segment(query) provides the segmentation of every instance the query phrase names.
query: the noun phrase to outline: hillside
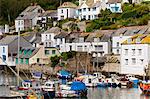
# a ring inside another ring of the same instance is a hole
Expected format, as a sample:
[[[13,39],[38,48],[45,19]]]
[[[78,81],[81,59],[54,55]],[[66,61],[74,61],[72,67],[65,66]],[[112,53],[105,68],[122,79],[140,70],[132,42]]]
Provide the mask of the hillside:
[[[40,5],[40,6],[46,10],[51,10],[58,9],[56,8],[60,5],[60,1],[63,2],[69,1],[71,2],[78,3],[74,1],[77,1],[75,0],[0,0],[0,24],[4,24],[7,23],[11,24],[15,21],[14,20],[18,15],[20,13],[28,6],[32,3],[36,3],[35,2]]]

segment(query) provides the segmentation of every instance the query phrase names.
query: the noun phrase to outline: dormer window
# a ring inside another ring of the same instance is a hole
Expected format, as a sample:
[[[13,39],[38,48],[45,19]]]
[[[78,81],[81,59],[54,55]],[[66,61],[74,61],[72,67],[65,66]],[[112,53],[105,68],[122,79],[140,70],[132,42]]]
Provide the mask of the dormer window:
[[[100,40],[97,36],[95,39],[94,37],[94,42],[99,42]]]
[[[139,38],[137,38],[136,41],[136,43],[140,43],[141,39]]]
[[[84,37],[80,37],[79,40],[79,42],[84,42]]]
[[[132,39],[130,38],[126,41],[129,43],[133,42],[132,41]]]
[[[22,17],[25,15],[20,15]]]

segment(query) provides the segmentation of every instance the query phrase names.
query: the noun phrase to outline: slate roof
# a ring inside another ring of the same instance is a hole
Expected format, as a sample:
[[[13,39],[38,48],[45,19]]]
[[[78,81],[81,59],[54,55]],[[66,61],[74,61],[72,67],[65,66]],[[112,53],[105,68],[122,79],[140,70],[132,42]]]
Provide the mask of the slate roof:
[[[30,12],[26,14],[20,14],[17,18],[17,20],[29,19],[33,19],[36,15],[37,17],[37,13],[33,12],[35,13]]]
[[[19,54],[19,58],[30,58],[36,54],[39,50],[41,48],[28,47],[24,48],[22,48],[23,52],[25,50],[32,50],[32,54],[30,55],[29,56],[28,51],[26,55],[23,54],[25,53]],[[16,57],[17,59],[17,56]]]
[[[119,36],[121,34],[125,36],[131,36],[137,34],[147,34],[148,30],[147,32],[148,29],[148,26],[132,26],[128,27],[124,27],[117,29],[115,33],[114,32],[113,36]]]
[[[49,16],[53,17],[57,17],[57,11],[55,10],[49,10],[51,11],[46,11],[39,16],[42,17],[49,17]]]
[[[73,4],[75,3],[69,2],[65,2],[60,6],[57,8],[77,8],[77,5]]]
[[[59,34],[54,37],[55,39],[58,38],[65,38],[69,35],[68,34],[67,32],[63,32]]]
[[[25,39],[31,43],[40,43],[41,41],[41,37],[36,33],[31,33],[33,32],[29,33],[29,35],[23,37],[25,38]]]
[[[38,13],[37,12],[33,12],[37,9],[43,9],[38,5],[34,6],[29,6],[20,14],[19,15],[16,19],[18,20],[31,19],[32,19],[36,16],[37,16]]]
[[[19,37],[17,36],[7,36],[3,38],[0,40],[0,45],[8,45],[16,39]]]
[[[85,3],[89,8],[98,7],[102,5],[103,3],[99,1],[95,3],[94,4],[94,0],[89,0],[85,2]],[[82,3],[81,5],[77,7],[77,9],[81,9],[80,8],[84,3]]]
[[[112,3],[110,4],[117,3],[121,3],[121,0],[108,0],[108,3]]]
[[[58,27],[53,27],[44,32],[44,34],[50,34],[51,33],[58,34],[62,32],[63,32],[65,31]]]

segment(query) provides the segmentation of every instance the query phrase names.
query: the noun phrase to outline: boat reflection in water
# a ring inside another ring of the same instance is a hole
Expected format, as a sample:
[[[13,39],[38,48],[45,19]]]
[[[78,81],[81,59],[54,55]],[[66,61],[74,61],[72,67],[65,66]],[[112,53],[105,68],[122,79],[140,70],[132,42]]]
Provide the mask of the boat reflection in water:
[[[88,99],[150,99],[150,96],[144,95],[143,95],[141,90],[139,89],[141,88],[128,88],[130,89],[126,88],[121,89],[123,88],[88,88]]]

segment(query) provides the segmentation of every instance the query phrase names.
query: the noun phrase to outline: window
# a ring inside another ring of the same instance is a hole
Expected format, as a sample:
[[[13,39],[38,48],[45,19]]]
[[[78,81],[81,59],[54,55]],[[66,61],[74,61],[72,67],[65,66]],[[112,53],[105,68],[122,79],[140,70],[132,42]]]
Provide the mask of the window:
[[[90,8],[88,8],[88,11],[90,11]]]
[[[49,47],[51,47],[51,42],[49,42]]]
[[[49,55],[49,50],[45,50],[45,54],[48,55]]]
[[[90,15],[88,15],[88,20],[90,20]]]
[[[119,54],[119,49],[117,49],[117,54]]]
[[[86,52],[88,50],[86,44],[84,49],[85,49]]]
[[[135,49],[132,49],[132,54],[134,57],[135,53]]]
[[[63,39],[61,37],[60,42],[61,45],[63,43]]]
[[[46,47],[48,47],[47,41],[45,44],[46,44]]]
[[[125,55],[128,55],[128,49],[125,49]]]
[[[94,15],[94,18],[98,18],[98,15]]]
[[[86,16],[84,14],[83,19],[86,19]]]
[[[96,11],[96,7],[95,8],[94,6],[93,11]]]
[[[23,64],[23,58],[21,58],[20,61],[21,64]]]
[[[56,54],[56,50],[52,50],[52,54]]]
[[[84,37],[80,37],[79,40],[80,43],[84,42]]]
[[[81,13],[81,9],[79,9],[78,12]]]
[[[49,35],[49,40],[51,40],[51,35]]]
[[[125,65],[128,65],[128,59],[125,59]]]
[[[6,61],[6,55],[2,55],[3,61]]]
[[[63,10],[61,10],[61,13],[63,13]]]
[[[26,64],[29,64],[29,59],[26,59]]]
[[[64,16],[61,16],[61,19],[64,19]]]
[[[77,46],[77,51],[82,51],[82,46]]]
[[[48,39],[46,34],[46,41]]]
[[[3,53],[5,53],[5,47],[3,47]]]
[[[24,50],[24,55],[28,54],[27,53],[27,50]]]
[[[16,58],[16,64],[18,64],[18,58]]]
[[[132,63],[133,65],[136,64],[136,59],[134,58],[132,58]]]
[[[138,55],[142,55],[142,49],[138,49]]]
[[[83,8],[84,13],[86,10],[86,8]]]
[[[40,59],[38,57],[37,59],[37,63],[39,63]]]
[[[95,45],[95,51],[102,51],[103,50],[103,46],[101,45]]]
[[[70,44],[69,48],[70,46],[70,51],[72,51],[72,46]]]
[[[23,25],[23,21],[21,21],[21,25]]]
[[[117,48],[119,46],[119,42],[117,42]]]
[[[140,64],[142,65],[144,61],[144,59],[140,59]]]
[[[20,25],[20,19],[18,22],[18,25]]]
[[[96,37],[94,38],[94,42],[99,42],[100,40],[100,38]]]

